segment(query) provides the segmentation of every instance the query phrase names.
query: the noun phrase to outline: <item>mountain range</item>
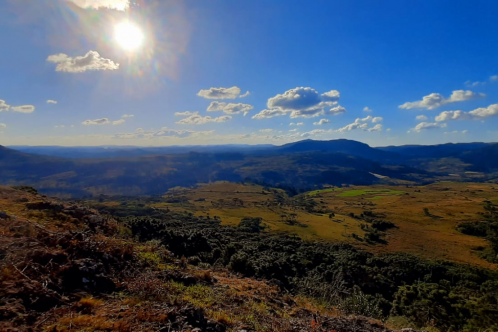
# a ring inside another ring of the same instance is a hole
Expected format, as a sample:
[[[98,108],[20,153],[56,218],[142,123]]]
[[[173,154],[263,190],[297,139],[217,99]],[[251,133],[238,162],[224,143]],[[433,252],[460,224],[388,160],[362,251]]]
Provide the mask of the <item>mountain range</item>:
[[[125,192],[131,195],[160,194],[175,186],[191,186],[201,183],[223,180],[240,182],[245,181],[271,185],[295,192],[324,186],[365,185],[379,183],[402,184],[420,184],[443,180],[472,181],[495,181],[498,177],[498,143],[461,143],[424,146],[420,145],[374,147],[352,140],[340,139],[327,141],[304,140],[279,146],[267,145],[222,145],[218,146],[124,147],[109,146],[101,147],[0,147],[0,184],[11,185],[31,185],[48,194],[74,197],[99,194],[119,195]]]

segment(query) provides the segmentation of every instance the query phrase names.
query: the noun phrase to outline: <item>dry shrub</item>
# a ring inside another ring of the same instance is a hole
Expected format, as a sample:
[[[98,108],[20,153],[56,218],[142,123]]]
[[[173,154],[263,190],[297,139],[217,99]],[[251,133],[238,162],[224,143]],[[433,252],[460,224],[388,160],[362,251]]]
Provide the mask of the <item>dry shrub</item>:
[[[212,282],[212,278],[211,271],[209,270],[200,270],[202,271],[197,271],[196,270],[195,275],[197,278],[206,282]]]
[[[165,323],[168,319],[168,315],[166,314],[159,314],[156,312],[152,312],[146,308],[142,308],[144,309],[141,309],[136,313],[135,318],[140,321],[149,322],[154,322]]]
[[[131,325],[125,321],[112,321],[102,317],[86,315],[82,315],[75,317],[67,317],[60,319],[57,325],[52,328],[54,329],[48,329],[51,331],[69,331],[75,328],[83,330],[92,329],[89,331],[96,331],[100,330],[126,332],[131,331]]]
[[[93,309],[101,306],[104,302],[101,300],[91,297],[86,297],[88,298],[83,298],[78,302],[77,307],[83,312],[87,313],[91,313]]]
[[[227,312],[223,311],[210,311],[212,312],[208,312],[208,315],[215,320],[224,325],[228,325],[229,326],[233,324],[234,324],[234,320]]]
[[[143,300],[164,300],[168,293],[168,291],[163,282],[159,279],[156,276],[153,272],[149,271],[145,271],[135,276],[130,278],[125,284],[130,293],[134,295]]]

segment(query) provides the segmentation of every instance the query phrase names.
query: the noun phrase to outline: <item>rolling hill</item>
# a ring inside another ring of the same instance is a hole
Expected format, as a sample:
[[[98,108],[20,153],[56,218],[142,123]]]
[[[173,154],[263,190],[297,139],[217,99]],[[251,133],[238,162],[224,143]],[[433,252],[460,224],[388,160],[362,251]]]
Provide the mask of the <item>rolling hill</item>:
[[[328,141],[305,140],[280,146],[241,146],[239,150],[232,146],[201,147],[204,152],[188,151],[193,147],[134,148],[128,147],[111,149],[108,154],[103,154],[102,147],[95,150],[102,154],[102,158],[68,158],[26,153],[4,147],[0,147],[0,184],[18,184],[35,186],[45,193],[68,196],[81,196],[93,194],[120,194],[125,191],[131,195],[160,194],[175,186],[193,186],[200,183],[222,180],[237,182],[249,181],[282,188],[292,192],[320,188],[324,185],[369,185],[379,183],[399,184],[426,183],[439,180],[486,181],[496,178],[497,144],[480,143],[460,144],[448,144],[437,146],[416,146],[373,148],[361,142],[341,139]],[[72,155],[84,148],[64,148],[64,154]],[[177,149],[176,153],[163,153]]]

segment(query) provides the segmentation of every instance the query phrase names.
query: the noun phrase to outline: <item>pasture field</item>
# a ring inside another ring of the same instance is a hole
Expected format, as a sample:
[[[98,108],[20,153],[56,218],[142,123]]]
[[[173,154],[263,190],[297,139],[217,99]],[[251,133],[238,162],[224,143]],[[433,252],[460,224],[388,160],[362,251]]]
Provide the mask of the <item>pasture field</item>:
[[[339,197],[352,197],[359,196],[376,194],[383,195],[399,195],[406,194],[406,192],[404,191],[395,190],[387,189],[355,189],[351,190],[348,190],[337,195]],[[382,196],[375,196],[378,197],[384,197]]]
[[[211,184],[205,184],[195,189],[185,189],[164,196],[165,202],[155,203],[150,206],[157,208],[166,208],[181,212],[186,211],[199,216],[219,217],[225,225],[237,225],[243,217],[261,217],[270,230],[296,234],[302,238],[310,240],[341,241],[356,245],[375,253],[405,252],[432,259],[440,259],[489,267],[494,265],[478,257],[478,251],[489,245],[486,240],[463,234],[456,230],[457,225],[464,222],[481,220],[485,200],[498,204],[498,186],[493,184],[441,182],[423,186],[354,186],[338,189],[331,188],[313,191],[289,198],[282,190],[262,187],[257,185],[223,182],[216,182]],[[360,240],[365,236],[365,232],[361,227],[365,222],[359,216],[367,212],[376,215],[378,219],[393,223],[397,227],[386,230],[383,237],[384,242],[374,243]],[[311,201],[315,203],[314,211],[310,212],[303,207]]]

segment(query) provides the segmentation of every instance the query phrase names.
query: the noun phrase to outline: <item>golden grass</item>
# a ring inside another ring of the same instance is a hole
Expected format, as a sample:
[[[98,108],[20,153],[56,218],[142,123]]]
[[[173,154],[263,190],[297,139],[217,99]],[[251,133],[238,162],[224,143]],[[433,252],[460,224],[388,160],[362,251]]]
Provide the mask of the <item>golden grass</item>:
[[[159,203],[154,205],[159,208],[168,208],[177,212],[189,211],[198,216],[220,217],[223,225],[237,225],[243,217],[261,217],[270,230],[294,233],[304,239],[348,242],[363,247],[372,252],[405,252],[432,259],[441,259],[489,267],[495,266],[477,257],[475,248],[487,246],[487,242],[483,239],[459,233],[455,228],[461,222],[481,219],[478,213],[483,212],[483,201],[487,199],[498,205],[498,185],[483,183],[468,183],[440,182],[425,186],[354,186],[333,191],[324,190],[312,198],[321,205],[335,212],[336,216],[330,219],[327,215],[310,214],[304,211],[295,211],[274,205],[264,206],[265,202],[273,200],[276,193],[264,190],[262,186],[223,182],[216,182],[185,191],[189,204],[175,204]],[[359,215],[367,210],[385,214],[385,220],[393,222],[398,228],[389,230],[386,234],[387,245],[371,245],[359,242],[350,236],[354,233],[362,237],[364,233],[360,228],[361,221],[349,217],[350,212]],[[236,197],[244,202],[243,206],[233,206],[213,207],[212,202],[217,202],[221,199],[228,201]],[[296,213],[300,225],[290,225],[281,221],[280,214]],[[425,215],[423,208],[427,208],[432,216]],[[349,192],[361,194],[358,195],[344,195]]]

